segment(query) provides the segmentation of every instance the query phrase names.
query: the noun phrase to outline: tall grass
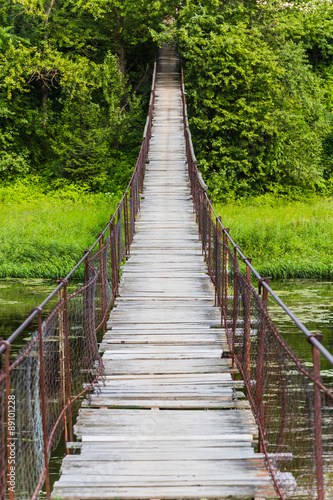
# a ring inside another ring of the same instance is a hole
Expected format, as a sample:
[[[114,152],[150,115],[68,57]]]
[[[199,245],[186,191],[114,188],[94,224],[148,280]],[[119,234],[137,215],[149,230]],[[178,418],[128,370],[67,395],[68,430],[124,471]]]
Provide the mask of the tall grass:
[[[83,188],[68,186],[54,190],[48,190],[46,186],[36,179],[34,181],[18,182],[12,185],[0,187],[0,277],[41,278],[51,278],[64,277],[82,256],[84,249],[90,247],[98,236],[98,231],[102,230],[109,219],[111,213],[115,210],[117,197],[109,194],[90,194]]]
[[[215,206],[217,213],[221,215],[224,226],[230,228],[230,233],[233,239],[242,249],[245,255],[253,259],[252,263],[262,276],[269,276],[273,278],[288,278],[292,277],[307,278],[333,278],[333,200],[319,197],[313,197],[307,200],[297,201],[278,199],[268,196],[245,201]]]
[[[0,187],[0,277],[37,278],[51,278],[64,277],[82,256],[84,249],[90,247],[109,219],[111,213],[115,211],[120,195],[107,193],[91,194],[81,187],[69,186],[51,190],[37,179],[33,181],[19,182],[6,186]],[[221,215],[224,226],[229,227],[231,236],[247,256],[252,258],[255,267],[261,275],[276,278],[298,277],[303,278],[333,278],[333,199],[316,197],[300,201],[290,201],[266,196],[257,198],[215,206],[217,213]]]

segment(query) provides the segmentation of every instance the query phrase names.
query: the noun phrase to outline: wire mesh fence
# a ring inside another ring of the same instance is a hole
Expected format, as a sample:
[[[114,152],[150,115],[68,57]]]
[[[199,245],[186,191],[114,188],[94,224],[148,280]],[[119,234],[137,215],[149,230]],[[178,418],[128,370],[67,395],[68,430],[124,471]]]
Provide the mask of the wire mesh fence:
[[[151,132],[156,80],[156,66],[155,62],[150,104],[140,153],[129,184],[117,209],[104,230],[91,248],[85,251],[85,255],[64,280],[58,280],[58,286],[42,304],[34,309],[29,317],[6,342],[0,341],[0,500],[11,499],[24,500],[38,497],[44,484],[46,497],[50,499],[49,461],[52,450],[57,446],[63,434],[68,452],[68,443],[73,441],[73,417],[76,413],[82,397],[87,394],[97,379],[103,375],[103,366],[96,335],[101,329],[104,333],[106,319],[118,293],[118,284],[122,262],[129,254],[135,230],[136,215],[140,207],[140,200]],[[14,358],[10,352],[12,344],[19,335],[30,335],[25,346]],[[80,269],[84,275],[83,283],[71,287],[70,280]],[[43,309],[56,296],[57,304],[42,322]],[[27,329],[37,321],[37,328],[32,335]]]
[[[223,227],[221,220],[215,213],[207,194],[207,188],[199,172],[192,144],[187,115],[183,72],[181,72],[184,126],[187,160],[191,190],[203,251],[211,278],[215,286],[216,305],[221,308],[221,326],[225,328],[233,367],[237,367],[245,383],[246,392],[259,429],[258,451],[263,452],[275,486],[277,498],[330,500],[333,496],[333,388],[320,377],[320,354],[333,364],[333,357],[320,343],[320,335],[312,335],[273,292],[269,286],[269,280],[261,277],[231,238],[228,229]],[[267,311],[268,293],[279,304],[298,326],[301,334],[309,341],[309,352],[313,359],[311,368],[293,352],[273,323]],[[258,279],[259,291],[251,283],[251,275]],[[239,257],[244,264],[240,270]]]

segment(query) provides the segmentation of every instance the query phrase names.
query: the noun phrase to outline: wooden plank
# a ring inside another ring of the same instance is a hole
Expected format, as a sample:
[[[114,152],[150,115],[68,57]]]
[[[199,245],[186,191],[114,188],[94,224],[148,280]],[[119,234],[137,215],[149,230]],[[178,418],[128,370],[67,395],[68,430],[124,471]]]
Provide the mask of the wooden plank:
[[[151,335],[136,334],[132,332],[132,335],[120,334],[118,333],[108,337],[104,337],[102,347],[109,350],[114,345],[123,344],[123,345],[146,344],[157,345],[164,344],[162,345],[168,344],[177,345],[175,344],[187,345],[187,344],[195,346],[200,345],[206,345],[208,346],[217,345],[221,347],[227,347],[227,343],[225,339],[223,340],[218,337],[213,335],[209,336],[207,335],[203,336],[190,334],[186,335],[180,335],[176,334],[172,335],[157,334]]]
[[[183,498],[187,499],[194,498],[207,498],[212,499],[233,498],[276,497],[276,494],[272,495],[272,488],[257,486],[241,486],[228,485],[228,487],[206,487],[198,485],[194,486],[185,486],[181,485],[166,488],[158,487],[151,488],[139,487],[131,487],[125,486],[116,488],[102,485],[74,486],[57,486],[56,482],[55,489],[55,496],[52,498],[65,498],[69,500],[103,500],[122,499],[145,500],[162,498],[168,500]]]
[[[75,456],[65,462],[62,471],[65,477],[74,475],[71,469],[72,462],[77,466],[76,474],[82,474],[88,480],[89,476],[97,476],[97,479],[104,474],[113,485],[125,486],[121,476],[127,476],[127,485],[153,484],[158,485],[179,483],[180,477],[184,483],[195,484],[198,479],[201,483],[212,484],[231,483],[238,479],[238,485],[249,479],[247,476],[251,476],[251,482],[254,484],[262,481],[262,476],[266,477],[267,482],[269,482],[269,475],[261,472],[262,458],[255,458],[255,454],[253,457],[248,457],[248,462],[252,464],[253,468],[251,475],[244,469],[244,460],[235,460],[231,461],[207,460],[203,462],[199,460],[185,461],[180,460],[167,462],[163,461],[145,461],[135,462],[115,461],[111,463],[107,460],[95,462],[87,459],[78,461]]]
[[[246,460],[254,456],[254,451],[253,447],[247,446],[240,446],[239,442],[233,442],[234,446],[223,447],[222,445],[215,450],[211,448],[199,447],[199,443],[195,449],[193,446],[187,447],[185,442],[181,442],[184,448],[174,449],[175,443],[173,442],[169,444],[169,449],[164,450],[160,443],[153,449],[147,447],[147,442],[143,448],[141,442],[135,449],[135,445],[132,441],[130,447],[120,448],[121,443],[100,443],[96,446],[96,442],[86,443],[88,442],[68,444],[70,448],[80,448],[81,452],[75,458],[76,464],[88,459],[95,462],[106,461],[144,461],[151,460],[163,462],[179,460],[190,461],[197,460],[204,461],[209,460],[220,461],[221,469],[224,465],[222,461],[226,460],[230,461],[235,460]],[[64,463],[69,461],[71,456],[64,457]],[[263,455],[255,454],[259,458],[265,459]]]
[[[178,381],[180,378],[185,382],[189,381],[190,382],[206,381],[214,383],[221,381],[233,383],[234,382],[231,377],[231,373],[228,372],[224,373],[213,373],[191,374],[182,373],[181,375],[177,374],[157,375],[156,374],[150,375],[139,375],[135,374],[121,375],[104,375],[103,380],[127,380],[160,381],[164,380],[171,381]]]
[[[233,441],[217,440],[214,436],[214,440],[209,441],[204,439],[199,441],[180,441],[177,439],[173,441],[145,442],[144,448],[139,441],[129,440],[125,442],[124,441],[102,442],[98,444],[98,450],[101,450],[101,453],[107,453],[109,449],[119,453],[133,451],[133,457],[138,456],[142,453],[157,452],[161,453],[160,459],[163,461],[164,453],[175,453],[178,457],[178,453],[184,452],[185,457],[184,460],[191,460],[193,452],[206,452],[208,456],[222,450],[223,454],[226,450],[236,454],[236,451],[243,453],[249,452],[251,456],[255,453],[253,446],[249,442],[243,441]],[[73,444],[78,444],[82,454],[86,449],[89,452],[97,451],[95,442],[80,442]],[[129,411],[117,409],[112,411]],[[256,453],[260,459],[262,455]],[[131,410],[131,412],[138,411],[142,410]],[[154,410],[143,410],[149,412]]]
[[[109,500],[114,499],[152,499],[162,498],[164,499],[187,498],[252,498],[260,496],[265,498],[272,497],[272,487],[264,486],[244,486],[240,487],[229,485],[227,487],[222,485],[218,486],[203,486],[199,485],[195,486],[170,486],[166,488],[131,487],[126,486],[116,488],[99,486],[97,490],[88,485],[83,488],[73,487],[66,487],[58,489],[59,498],[66,498],[74,500],[85,499],[93,500],[98,499],[105,499]]]
[[[125,408],[129,409],[138,408],[146,408],[148,409],[156,407],[164,409],[190,409],[194,410],[201,409],[209,409],[214,410],[223,408],[224,409],[248,409],[251,407],[247,401],[218,398],[212,399],[205,398],[185,399],[173,399],[169,397],[165,399],[136,399],[132,397],[127,399],[116,398],[112,398],[109,396],[103,397],[101,396],[97,397],[93,396],[89,401],[85,400],[82,402],[82,406],[99,408],[99,407],[116,408]]]
[[[103,357],[103,361],[105,369],[109,374],[161,374],[192,373],[215,373],[228,372],[231,367],[231,360],[226,358],[219,359],[215,358],[208,359],[204,358],[203,359],[177,360],[167,359],[169,360],[156,360],[152,359],[144,360],[139,359],[129,360],[125,363],[120,360],[108,360]]]

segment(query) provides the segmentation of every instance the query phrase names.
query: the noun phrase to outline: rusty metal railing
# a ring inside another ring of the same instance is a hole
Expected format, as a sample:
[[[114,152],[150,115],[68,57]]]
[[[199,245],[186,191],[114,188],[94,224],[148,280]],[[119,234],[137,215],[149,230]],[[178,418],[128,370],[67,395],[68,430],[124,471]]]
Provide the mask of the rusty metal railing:
[[[320,372],[320,359],[322,355],[333,366],[333,355],[321,344],[322,336],[311,334],[308,330],[272,290],[269,285],[269,279],[261,277],[251,263],[251,259],[245,257],[240,248],[233,240],[217,215],[208,196],[207,188],[198,169],[191,138],[187,113],[183,70],[181,67],[181,85],[187,162],[194,207],[198,224],[203,253],[207,262],[209,274],[215,286],[215,302],[221,309],[221,326],[226,329],[232,366],[236,365],[244,380],[247,394],[259,429],[258,450],[264,453],[278,496],[282,499],[289,498],[308,499],[317,498],[321,500],[333,498],[333,388],[323,382]],[[309,342],[312,350],[312,370],[291,349],[273,323],[267,311],[267,304],[269,295],[281,307]],[[258,292],[251,283],[252,274],[258,281],[259,287]],[[245,272],[240,271],[239,260],[245,264]]]
[[[66,448],[68,442],[73,440],[73,417],[79,406],[80,399],[103,373],[103,366],[97,343],[97,332],[105,330],[106,319],[118,293],[118,286],[121,262],[130,255],[130,247],[134,236],[136,215],[140,207],[140,194],[142,189],[151,133],[156,84],[156,65],[155,61],[149,109],[141,147],[137,162],[128,186],[117,209],[104,229],[90,249],[86,249],[82,258],[65,278],[58,280],[58,285],[53,291],[39,306],[34,308],[29,316],[7,341],[0,340],[0,499],[21,500],[37,498],[41,489],[45,483],[46,498],[50,498],[50,482],[49,461],[52,449],[56,447],[64,432]],[[15,340],[24,335],[32,336],[25,346],[15,357],[10,353]],[[69,283],[78,270],[84,268],[84,283],[75,287]],[[56,304],[44,321],[42,315],[46,307],[56,299]],[[27,330],[37,320],[37,331],[31,335]]]

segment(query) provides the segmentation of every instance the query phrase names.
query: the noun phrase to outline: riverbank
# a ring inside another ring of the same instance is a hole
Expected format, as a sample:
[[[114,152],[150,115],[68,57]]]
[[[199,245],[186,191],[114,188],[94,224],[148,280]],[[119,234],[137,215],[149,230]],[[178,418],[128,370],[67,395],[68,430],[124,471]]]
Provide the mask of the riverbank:
[[[252,264],[262,276],[269,276],[273,278],[310,278],[329,279],[333,278],[333,260],[332,256],[333,240],[333,199],[329,198],[313,197],[307,200],[295,201],[280,199],[275,199],[271,196],[264,196],[248,200],[220,205],[214,205],[217,214],[221,216],[223,225],[230,228],[230,234],[235,242],[240,246],[244,254],[253,259]]]
[[[85,248],[89,248],[94,242],[116,208],[119,195],[98,193],[94,194],[88,192],[84,188],[71,185],[47,191],[47,186],[36,179],[28,182],[18,182],[9,186],[0,188],[0,278],[48,278],[53,279],[66,276],[82,256]]]
[[[81,187],[67,186],[47,191],[47,187],[36,179],[29,182],[18,182],[9,186],[0,188],[0,278],[46,278],[55,279],[66,275],[83,255],[84,249],[90,247],[115,210],[121,194],[105,193],[91,194]],[[253,264],[261,275],[276,278],[304,278],[333,279],[333,199],[329,198],[313,197],[307,200],[295,201],[276,199],[271,196],[264,196],[243,201],[214,206],[225,227],[229,227],[231,236],[247,256],[253,258]]]

